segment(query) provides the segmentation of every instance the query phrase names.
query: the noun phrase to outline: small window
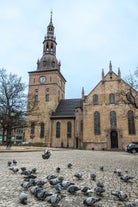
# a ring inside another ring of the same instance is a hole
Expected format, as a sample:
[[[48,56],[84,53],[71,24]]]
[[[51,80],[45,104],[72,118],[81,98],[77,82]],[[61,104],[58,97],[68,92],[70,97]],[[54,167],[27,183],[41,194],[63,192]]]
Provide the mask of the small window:
[[[60,122],[57,122],[56,125],[56,138],[60,138]]]
[[[38,101],[38,95],[35,95],[34,98],[34,102],[37,103]]]
[[[45,96],[46,102],[49,102],[49,94],[46,94],[46,98]]]
[[[93,96],[93,105],[98,105],[98,96],[99,95],[95,94]]]
[[[115,96],[112,92],[110,95],[109,93],[109,103],[111,104],[115,104]]]

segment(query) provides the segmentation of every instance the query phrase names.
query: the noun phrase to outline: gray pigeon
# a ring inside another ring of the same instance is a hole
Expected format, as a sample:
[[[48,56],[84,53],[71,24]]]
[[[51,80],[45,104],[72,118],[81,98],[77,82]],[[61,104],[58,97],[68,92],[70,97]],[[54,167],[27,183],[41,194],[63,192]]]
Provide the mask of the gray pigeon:
[[[97,183],[97,187],[99,187],[103,188],[104,186],[103,181],[99,180]]]
[[[75,173],[74,176],[79,180],[83,179],[82,178],[82,173]]]
[[[83,204],[87,206],[92,206],[90,207],[95,206],[93,205],[101,200],[101,198],[99,198],[89,197],[85,199],[84,198]]]
[[[82,190],[80,188],[74,185],[70,186],[69,186],[67,190],[69,193],[73,195],[76,194],[77,191]]]
[[[101,187],[96,186],[98,187],[94,188],[94,191],[96,195],[101,196],[102,196],[105,191],[105,189]]]
[[[9,167],[11,166],[12,162],[10,161],[8,161],[7,164]]]
[[[59,173],[60,173],[60,169],[61,171],[60,167],[56,167],[56,172]]]
[[[124,175],[119,178],[124,181],[125,182],[131,181],[129,180],[135,178],[132,176],[126,175]]]
[[[14,173],[16,173],[20,170],[18,168],[14,166],[15,167],[10,167],[9,170],[10,170]]]
[[[50,196],[46,197],[47,202],[51,204],[51,206],[57,206],[59,202],[60,202],[63,197],[66,197],[63,195],[53,194]]]
[[[57,192],[59,193],[64,189],[61,183],[59,183],[54,186]]]
[[[127,194],[122,191],[112,191],[111,194],[115,196],[121,201],[127,200],[125,199],[128,197]]]
[[[67,180],[63,180],[61,183],[61,184],[63,187],[65,189],[72,185],[74,185],[76,184]]]
[[[51,155],[51,154],[50,150],[45,150],[43,154],[42,153],[42,158],[45,159],[49,159]]]
[[[90,175],[90,179],[94,181],[96,180],[96,174],[95,173],[91,173]]]
[[[19,195],[19,199],[20,203],[26,205],[27,203],[27,194],[23,192],[20,192]]]
[[[52,194],[47,192],[47,191],[41,188],[40,188],[36,189],[36,190],[34,194],[37,199],[42,201],[46,199],[46,197],[53,195]]]
[[[67,166],[70,170],[73,166],[72,163],[68,163]]]
[[[91,188],[86,186],[82,188],[81,191],[84,195],[88,195],[93,192]]]

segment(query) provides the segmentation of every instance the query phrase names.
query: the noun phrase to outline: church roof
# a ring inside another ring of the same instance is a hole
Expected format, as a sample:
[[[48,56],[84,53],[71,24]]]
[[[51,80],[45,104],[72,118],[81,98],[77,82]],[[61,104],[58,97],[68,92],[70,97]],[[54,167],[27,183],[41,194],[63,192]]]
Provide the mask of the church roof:
[[[64,100],[60,100],[60,101],[55,111],[54,113],[53,111],[51,118],[56,118],[61,117],[65,118],[66,117],[75,117],[75,111],[76,107],[81,107],[82,105],[82,99],[62,99]]]

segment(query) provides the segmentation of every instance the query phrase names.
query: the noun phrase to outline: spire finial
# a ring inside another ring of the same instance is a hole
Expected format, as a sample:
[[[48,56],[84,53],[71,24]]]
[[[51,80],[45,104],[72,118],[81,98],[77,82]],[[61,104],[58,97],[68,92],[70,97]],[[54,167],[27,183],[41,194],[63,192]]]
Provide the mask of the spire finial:
[[[109,71],[112,72],[112,64],[110,59],[109,67]]]
[[[52,8],[50,13],[51,13],[50,19],[50,23],[52,23],[52,14],[53,16]]]

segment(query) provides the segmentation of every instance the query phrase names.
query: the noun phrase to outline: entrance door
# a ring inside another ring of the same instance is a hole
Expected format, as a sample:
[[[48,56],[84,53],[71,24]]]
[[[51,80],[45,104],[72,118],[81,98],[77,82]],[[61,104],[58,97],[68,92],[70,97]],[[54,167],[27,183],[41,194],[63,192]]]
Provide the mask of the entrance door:
[[[76,149],[78,149],[79,140],[77,136],[76,139]]]
[[[116,131],[111,131],[111,148],[118,148],[118,135]]]

